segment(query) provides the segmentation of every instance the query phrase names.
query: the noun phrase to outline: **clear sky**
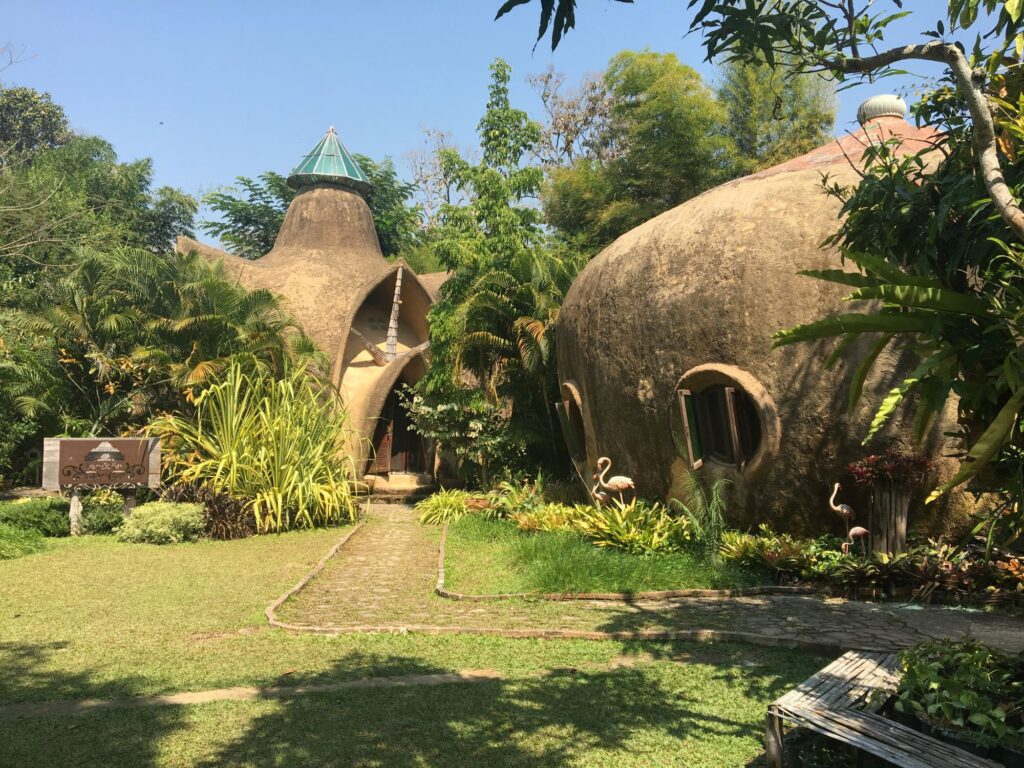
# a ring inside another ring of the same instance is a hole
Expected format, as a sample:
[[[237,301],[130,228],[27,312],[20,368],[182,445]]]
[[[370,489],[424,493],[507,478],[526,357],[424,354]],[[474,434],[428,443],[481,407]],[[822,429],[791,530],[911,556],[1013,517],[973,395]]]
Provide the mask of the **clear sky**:
[[[329,125],[334,125],[349,149],[378,159],[390,154],[405,174],[404,155],[422,146],[422,127],[450,130],[459,146],[475,145],[475,127],[485,104],[489,62],[499,55],[513,66],[513,103],[537,115],[538,103],[524,78],[553,64],[574,82],[584,73],[600,71],[615,53],[626,48],[672,52],[710,78],[698,36],[684,36],[689,18],[685,0],[638,0],[634,6],[603,0],[581,0],[577,27],[552,54],[546,40],[532,50],[539,14],[535,3],[493,22],[499,0],[398,0],[315,2],[193,0],[134,2],[127,0],[35,0],[6,4],[0,41],[23,51],[22,60],[0,74],[4,83],[47,90],[65,109],[75,130],[108,138],[123,159],[153,157],[157,184],[170,184],[196,194],[269,169],[287,173],[317,141]],[[857,105],[868,95],[907,86],[906,78],[841,93],[838,132],[852,129]],[[917,34],[944,0],[907,0],[906,8],[933,11],[901,25],[892,43],[921,39]]]

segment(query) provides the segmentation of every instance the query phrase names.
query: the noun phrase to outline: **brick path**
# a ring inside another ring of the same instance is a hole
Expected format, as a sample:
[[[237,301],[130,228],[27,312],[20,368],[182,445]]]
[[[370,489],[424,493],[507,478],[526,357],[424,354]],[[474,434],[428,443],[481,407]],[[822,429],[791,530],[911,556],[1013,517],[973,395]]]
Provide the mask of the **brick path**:
[[[555,602],[517,599],[482,603],[449,600],[436,595],[437,537],[418,523],[412,508],[402,505],[374,505],[366,523],[308,585],[276,610],[279,621],[321,631],[412,630],[438,632],[476,631],[528,635],[572,633],[582,636],[644,637],[645,633],[710,631],[708,635],[774,644],[803,644],[828,649],[865,648],[888,649],[905,646],[930,637],[976,637],[1004,650],[1024,651],[1024,622],[1008,616],[956,609],[892,606],[804,596],[779,595],[723,598],[680,598],[619,603],[599,601]]]

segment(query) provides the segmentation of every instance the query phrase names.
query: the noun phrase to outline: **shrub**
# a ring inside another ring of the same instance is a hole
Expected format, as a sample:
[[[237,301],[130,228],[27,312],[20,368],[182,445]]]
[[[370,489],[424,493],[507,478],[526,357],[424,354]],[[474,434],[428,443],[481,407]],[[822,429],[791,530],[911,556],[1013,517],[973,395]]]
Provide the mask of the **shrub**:
[[[758,568],[769,571],[777,578],[799,576],[808,563],[808,542],[796,539],[788,534],[777,534],[766,525],[762,524],[758,530],[758,535],[734,531],[723,531],[720,553],[724,559],[748,568]]]
[[[40,551],[46,547],[43,536],[36,530],[16,526],[0,522],[0,560],[13,559]]]
[[[167,544],[194,540],[203,534],[205,525],[202,505],[196,504],[158,501],[144,504],[136,508],[118,531],[118,540],[134,543]]]
[[[100,489],[83,497],[82,529],[83,533],[92,534],[114,534],[124,521],[124,497],[115,491],[108,489]]]
[[[468,501],[471,497],[469,493],[456,489],[442,489],[416,504],[415,509],[420,515],[419,519],[422,524],[429,525],[438,525],[455,520],[469,513]]]
[[[659,503],[646,503],[635,499],[628,503],[616,501],[602,508],[582,506],[576,506],[577,515],[572,518],[572,527],[598,546],[613,547],[634,554],[680,551],[689,542],[690,536],[687,518],[671,516],[665,506]]]
[[[5,502],[0,502],[0,523],[24,529],[31,530],[48,537],[60,537],[70,535],[70,526],[68,514],[69,502],[65,499],[54,497],[44,497],[42,498],[28,498]]]
[[[233,363],[220,381],[205,388],[196,399],[194,417],[175,415],[157,419],[151,426],[151,432],[165,439],[171,456],[171,473],[178,482],[200,483],[249,503],[259,533],[339,523],[356,519],[357,508],[353,489],[358,486],[354,462],[346,453],[352,438],[345,409],[337,392],[298,367],[279,380],[262,368],[247,374],[238,363]]]
[[[1002,744],[1018,747],[1024,745],[1021,734],[1024,727],[1024,658],[998,653],[975,641],[938,641],[921,644],[902,653],[903,674],[897,692],[896,709],[942,729],[959,731],[968,738],[983,746]]]
[[[161,500],[176,502],[197,503],[203,505],[206,534],[211,538],[221,540],[228,540],[248,537],[256,533],[256,521],[247,501],[214,491],[208,486],[196,483],[187,483],[170,486],[161,493]]]

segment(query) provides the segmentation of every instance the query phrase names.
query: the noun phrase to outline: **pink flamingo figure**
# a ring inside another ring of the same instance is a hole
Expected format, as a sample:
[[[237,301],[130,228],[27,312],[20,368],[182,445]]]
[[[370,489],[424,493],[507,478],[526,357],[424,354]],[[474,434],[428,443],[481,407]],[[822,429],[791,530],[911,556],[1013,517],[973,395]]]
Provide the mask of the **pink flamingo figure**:
[[[853,518],[855,514],[852,507],[844,503],[836,504],[835,501],[836,496],[840,489],[840,483],[835,483],[834,489],[831,497],[829,503],[830,508],[844,520],[848,534],[850,530],[850,522]]]
[[[610,499],[609,495],[600,489],[599,480],[599,475],[595,473],[592,477],[595,482],[590,491],[591,495],[599,508],[604,504],[607,504]]]
[[[848,531],[848,540],[841,545],[843,554],[849,554],[849,550],[855,539],[859,539],[861,544],[862,554],[866,555],[866,545],[863,538],[869,534],[869,530],[860,526],[855,526]]]
[[[600,472],[598,479],[599,484],[603,489],[619,494],[620,503],[623,503],[622,493],[627,490],[635,490],[635,483],[631,478],[624,476],[613,476],[605,481],[605,476],[611,468],[612,460],[607,457],[600,457],[597,461],[597,467]]]

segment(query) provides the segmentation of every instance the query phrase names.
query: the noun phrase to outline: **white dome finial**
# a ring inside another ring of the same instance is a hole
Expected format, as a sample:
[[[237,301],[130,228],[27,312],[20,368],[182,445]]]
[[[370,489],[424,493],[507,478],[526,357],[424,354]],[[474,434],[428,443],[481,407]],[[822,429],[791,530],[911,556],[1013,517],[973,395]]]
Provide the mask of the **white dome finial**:
[[[907,106],[902,98],[893,94],[883,94],[870,97],[861,104],[857,112],[857,119],[861,126],[877,118],[890,116],[905,119],[907,112]]]

